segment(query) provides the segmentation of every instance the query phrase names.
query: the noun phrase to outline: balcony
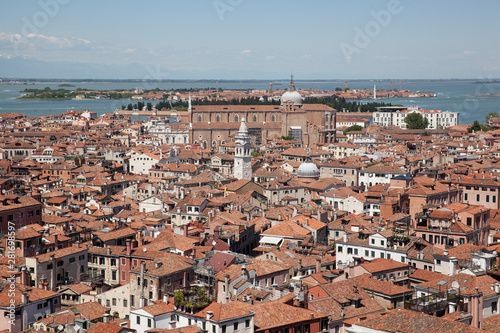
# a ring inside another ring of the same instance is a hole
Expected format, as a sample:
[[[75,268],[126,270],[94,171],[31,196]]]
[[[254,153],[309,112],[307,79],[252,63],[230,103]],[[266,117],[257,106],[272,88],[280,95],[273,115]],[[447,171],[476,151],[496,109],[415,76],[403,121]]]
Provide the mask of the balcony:
[[[435,314],[439,311],[448,309],[450,304],[456,305],[456,311],[461,311],[465,309],[464,298],[459,294],[454,293],[442,292],[420,297],[415,299],[413,299],[404,303],[404,308],[415,311],[422,312],[426,314]]]
[[[96,284],[101,284],[104,282],[105,278],[105,276],[100,274],[93,274],[83,273],[85,274],[80,274],[80,281],[83,282],[90,282]]]

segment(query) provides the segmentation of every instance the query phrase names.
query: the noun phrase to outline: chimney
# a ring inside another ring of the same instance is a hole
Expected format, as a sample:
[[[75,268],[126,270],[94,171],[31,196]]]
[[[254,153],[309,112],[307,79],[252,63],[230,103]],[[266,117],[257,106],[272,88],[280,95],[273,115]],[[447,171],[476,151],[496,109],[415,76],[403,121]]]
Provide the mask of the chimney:
[[[245,280],[249,280],[249,277],[248,272],[246,268],[246,266],[244,263],[241,267],[241,271],[242,275],[245,279]]]
[[[168,304],[168,294],[164,294],[163,297],[163,302],[166,304]]]
[[[27,269],[26,267],[22,267],[21,270],[21,284],[27,286],[29,286],[28,280],[28,276]]]
[[[80,248],[80,241],[76,241],[75,246],[78,248]]]
[[[54,255],[50,255],[50,260],[52,265],[51,274],[51,285],[50,289],[51,291],[55,291],[56,289],[56,263]]]
[[[132,240],[128,239],[126,241],[126,247],[127,255],[130,256],[131,254],[131,241]]]
[[[447,275],[451,276],[455,275],[457,273],[456,268],[457,264],[458,266],[458,261],[455,257],[451,257],[450,259],[449,270],[449,274]]]
[[[225,274],[225,280],[224,284],[225,288],[225,299],[224,303],[228,303],[229,301],[229,274]]]
[[[162,262],[155,262],[155,268],[157,269],[161,267],[162,266]]]
[[[183,234],[186,238],[188,235],[188,226],[187,224],[183,226]]]
[[[144,307],[145,307],[146,300],[144,296],[141,296],[139,302],[140,302],[139,304],[141,308]]]
[[[302,259],[298,259],[298,273],[299,275],[302,268]]]
[[[109,245],[106,247],[106,251],[107,255],[111,255],[111,249]]]
[[[206,319],[208,320],[212,318],[213,316],[213,311],[207,311],[206,314]]]
[[[322,257],[320,254],[320,256],[316,258],[316,273],[322,272],[321,271],[321,265]]]
[[[140,295],[141,299],[144,298],[144,280],[145,266],[145,262],[143,261],[141,261],[140,276]],[[145,305],[141,305],[142,308]]]
[[[25,293],[23,293],[21,294],[22,298],[22,304],[27,305],[29,302],[29,295]]]
[[[103,322],[107,324],[110,322],[110,315],[106,313],[106,314],[103,315]]]

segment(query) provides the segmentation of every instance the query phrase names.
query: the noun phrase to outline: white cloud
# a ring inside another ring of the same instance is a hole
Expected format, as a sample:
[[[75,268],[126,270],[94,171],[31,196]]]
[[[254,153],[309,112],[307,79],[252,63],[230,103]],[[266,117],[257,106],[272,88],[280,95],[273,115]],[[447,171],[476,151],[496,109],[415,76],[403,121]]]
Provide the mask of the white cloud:
[[[21,56],[42,59],[47,59],[54,57],[60,56],[67,59],[68,55],[66,52],[80,52],[92,49],[92,44],[89,40],[73,37],[68,38],[64,37],[49,36],[40,34],[32,34],[24,35],[16,33],[12,33],[0,32],[0,50],[4,56]]]
[[[129,48],[125,50],[124,53],[132,53],[138,50],[135,48]]]
[[[476,51],[472,51],[464,50],[463,53],[465,55],[470,55],[477,54],[477,53]]]

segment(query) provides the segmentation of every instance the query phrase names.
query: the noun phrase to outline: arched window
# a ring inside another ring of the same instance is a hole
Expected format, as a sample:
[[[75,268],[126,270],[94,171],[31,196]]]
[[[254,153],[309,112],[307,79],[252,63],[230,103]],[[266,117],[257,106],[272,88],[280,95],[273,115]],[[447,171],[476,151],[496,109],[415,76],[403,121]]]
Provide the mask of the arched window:
[[[255,113],[253,116],[253,122],[257,122],[257,116]]]
[[[272,123],[273,122],[277,121],[275,119],[275,114],[272,114],[271,119]]]
[[[220,122],[220,115],[218,115],[220,114],[216,115],[216,122]]]
[[[239,118],[238,115],[235,115],[234,117],[234,121],[237,122],[239,122]]]
[[[214,140],[213,139],[212,146],[215,147],[216,147],[217,142]]]
[[[202,115],[198,115],[198,122],[202,122]]]

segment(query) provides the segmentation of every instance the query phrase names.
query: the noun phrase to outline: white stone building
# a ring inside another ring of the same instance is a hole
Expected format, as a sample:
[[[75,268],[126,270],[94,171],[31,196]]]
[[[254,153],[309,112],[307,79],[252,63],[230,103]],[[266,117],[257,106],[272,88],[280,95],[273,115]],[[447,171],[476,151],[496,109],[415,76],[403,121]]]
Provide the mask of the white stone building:
[[[405,110],[397,110],[377,111],[373,113],[373,123],[383,126],[395,125],[403,129],[406,129],[405,117],[412,113],[416,113],[420,114],[428,120],[428,129],[433,129],[444,128],[458,125],[459,119],[459,113],[457,112],[434,110],[422,110],[417,107],[413,107]]]

